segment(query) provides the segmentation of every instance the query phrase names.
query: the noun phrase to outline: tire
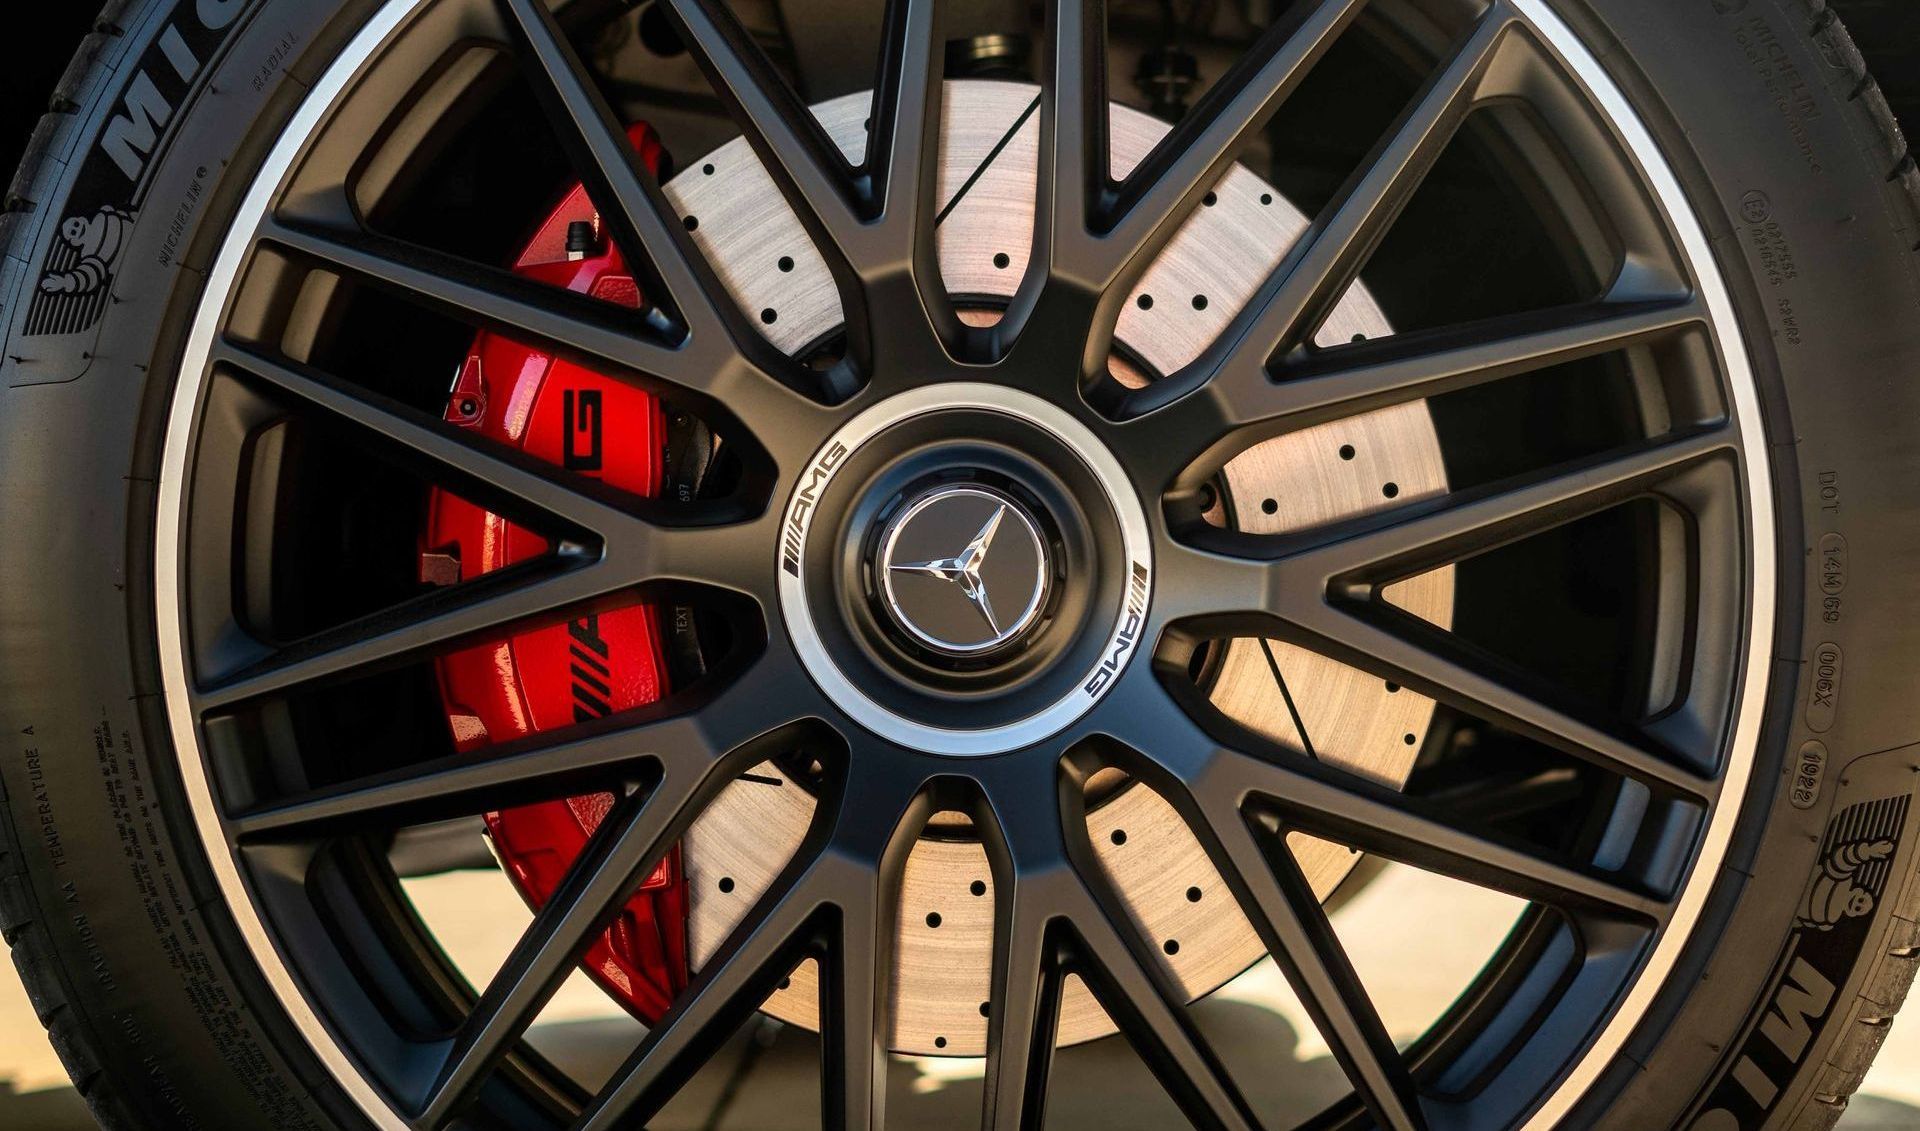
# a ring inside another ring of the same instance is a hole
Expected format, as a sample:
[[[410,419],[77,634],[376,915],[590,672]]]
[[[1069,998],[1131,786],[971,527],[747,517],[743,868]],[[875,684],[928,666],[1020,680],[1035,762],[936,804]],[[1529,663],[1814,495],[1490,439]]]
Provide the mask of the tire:
[[[1911,9],[1879,0],[1845,0],[1833,7],[1852,32],[1856,43],[1860,45],[1876,78],[1884,81],[1883,94],[1896,117],[1903,125],[1912,123],[1920,113],[1920,78],[1916,78],[1914,43],[1916,38],[1916,15]]]
[[[13,747],[0,762],[0,924],[40,1021],[93,1112],[107,1128],[361,1128],[370,1121],[287,1014],[233,915],[198,834],[169,727],[152,593],[159,467],[174,376],[209,267],[254,171],[305,94],[377,5],[361,0],[113,0],[78,49],[8,191],[0,226],[0,328],[0,728]],[[1778,568],[1778,622],[1752,790],[1692,942],[1622,1049],[1564,1118],[1567,1127],[1712,1131],[1833,1127],[1877,1054],[1920,966],[1920,714],[1911,676],[1920,648],[1920,531],[1911,502],[1920,490],[1920,258],[1920,171],[1847,31],[1825,0],[1568,0],[1557,7],[1634,102],[1706,225],[1754,364],[1774,471],[1779,544],[1757,552]],[[63,220],[123,215],[122,253],[99,279],[75,279],[97,302],[52,307],[42,280],[82,269],[60,253]],[[1823,916],[1839,851],[1866,831],[1891,845],[1862,905]],[[154,139],[113,123],[143,81],[163,96]]]

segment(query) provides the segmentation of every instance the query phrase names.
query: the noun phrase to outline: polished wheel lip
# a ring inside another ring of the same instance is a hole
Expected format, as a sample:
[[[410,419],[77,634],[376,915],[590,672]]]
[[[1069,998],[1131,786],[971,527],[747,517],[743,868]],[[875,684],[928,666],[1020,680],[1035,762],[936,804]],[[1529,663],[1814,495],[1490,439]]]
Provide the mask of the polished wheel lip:
[[[1605,70],[1544,0],[1509,0],[1600,105],[1658,198],[1705,301],[1732,407],[1744,436],[1748,571],[1747,650],[1722,790],[1670,919],[1611,1020],[1560,1084],[1525,1123],[1529,1129],[1556,1125],[1614,1059],[1670,975],[1715,882],[1746,799],[1764,703],[1776,584],[1771,469],[1751,370],[1728,294],[1703,231],[1657,144]],[[207,289],[194,318],[168,418],[159,484],[154,571],[159,656],[170,727],[194,821],[227,905],[270,987],[336,1082],[373,1122],[384,1128],[404,1129],[409,1123],[377,1090],[323,1024],[259,916],[223,826],[190,700],[182,614],[185,489],[195,423],[218,325],[260,221],[304,144],[354,77],[423,0],[395,0],[378,10],[316,82],[269,155],[238,211],[238,220],[208,274]]]
[[[1720,877],[1719,872],[1747,803],[1765,710],[1777,599],[1776,522],[1772,463],[1754,375],[1730,294],[1705,231],[1669,161],[1638,112],[1599,61],[1546,0],[1510,0],[1546,46],[1575,77],[1621,137],[1625,151],[1656,196],[1708,312],[1707,321],[1744,446],[1742,490],[1750,529],[1745,544],[1750,592],[1747,643],[1718,803],[1712,807],[1699,849],[1676,896],[1672,916],[1605,1027],[1557,1086],[1525,1122],[1526,1131],[1546,1131],[1559,1123],[1599,1079],[1627,1043],[1673,972]]]
[[[825,695],[860,726],[894,743],[935,754],[976,757],[1023,749],[1061,732],[1107,695],[1141,650],[1138,634],[1152,593],[1153,567],[1151,535],[1146,513],[1121,464],[1089,428],[1062,408],[1024,391],[985,382],[955,381],[927,385],[899,393],[860,412],[827,440],[809,461],[783,511],[782,540],[777,552],[781,619],[803,667]],[[937,727],[894,711],[866,693],[834,659],[820,633],[802,569],[817,507],[850,457],[869,441],[895,425],[930,413],[968,409],[998,413],[1044,429],[1071,450],[1102,485],[1121,538],[1124,561],[1111,567],[1129,573],[1116,601],[1099,615],[1107,645],[1070,692],[1027,717],[996,727],[966,730]]]
[[[236,220],[207,273],[207,286],[192,322],[168,417],[157,494],[155,573],[156,628],[171,737],[197,831],[229,911],[271,991],[335,1082],[371,1122],[384,1131],[411,1131],[408,1119],[383,1095],[335,1037],[305,994],[251,899],[234,848],[227,840],[190,699],[182,602],[185,503],[183,496],[192,437],[219,325],[258,226],[306,143],[339,99],[381,48],[427,0],[388,0],[313,83],[236,210]]]
[[[1049,559],[1045,541],[1031,517],[1016,500],[987,488],[968,485],[936,488],[914,500],[890,521],[880,543],[877,571],[888,608],[897,624],[919,641],[940,652],[965,657],[991,651],[1014,640],[1031,625],[1046,599]],[[997,505],[989,522],[959,552],[942,559],[919,562],[896,561],[898,541],[912,520],[931,506],[955,497],[980,497]],[[969,601],[990,631],[986,639],[968,643],[947,640],[922,627],[908,612],[896,588],[898,576],[905,573],[931,574],[950,584],[964,586]],[[990,589],[979,574],[998,539],[1009,533],[1025,535],[1037,560],[1029,595],[1009,620],[995,607]],[[971,561],[962,561],[970,552],[976,555]]]

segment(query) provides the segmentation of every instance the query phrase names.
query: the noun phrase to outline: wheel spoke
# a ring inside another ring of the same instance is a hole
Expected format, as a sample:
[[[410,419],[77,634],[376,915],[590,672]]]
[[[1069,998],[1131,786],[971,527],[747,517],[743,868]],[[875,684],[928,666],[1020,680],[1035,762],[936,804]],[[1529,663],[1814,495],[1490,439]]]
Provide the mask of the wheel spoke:
[[[1730,428],[1717,426],[1669,437],[1530,477],[1382,513],[1326,532],[1266,539],[1235,535],[1205,538],[1214,548],[1183,548],[1180,561],[1199,580],[1162,602],[1165,615],[1209,634],[1256,635],[1282,639],[1398,684],[1668,794],[1699,800],[1713,796],[1713,783],[1636,729],[1593,716],[1561,692],[1432,626],[1382,604],[1377,594],[1384,585],[1598,513],[1672,482],[1708,461],[1725,457],[1734,440]],[[1247,555],[1278,552],[1279,558],[1262,561]]]
[[[717,776],[711,773],[670,773],[644,794],[627,795],[609,812],[489,984],[452,1041],[445,1061],[421,1108],[418,1123],[425,1128],[442,1128],[474,1099],[481,1085],[570,975],[590,940],[606,927],[675,842]]]
[[[258,698],[369,675],[475,643],[547,627],[601,611],[631,606],[653,594],[698,589],[747,599],[764,618],[772,567],[758,551],[769,544],[770,517],[752,522],[709,526],[655,526],[632,520],[620,541],[610,544],[598,560],[570,552],[493,572],[450,588],[438,589],[273,649],[239,669],[210,679],[197,692],[197,706],[203,712],[219,712]]]
[[[877,1131],[885,1125],[886,1072],[892,1029],[894,955],[900,896],[907,859],[933,811],[929,798],[912,776],[876,770],[846,783],[847,796],[840,803],[829,866],[820,875],[823,888],[830,886],[835,912],[821,958],[821,1006],[823,1126]]]
[[[311,686],[377,674],[419,658],[452,650],[466,643],[550,625],[624,603],[631,583],[603,563],[568,565],[539,564],[499,571],[459,586],[432,591],[378,612],[296,640],[229,674],[213,678],[199,689],[196,704],[200,712],[217,713],[265,696],[283,694]]]
[[[861,899],[840,902],[836,924],[821,963],[823,1126],[878,1129],[883,1127],[890,1012],[889,982],[892,971],[893,918],[879,915],[881,884],[869,886]]]
[[[668,0],[668,8],[677,18],[683,38],[777,186],[833,265],[834,258],[859,272],[877,265],[864,236],[872,205],[856,188],[851,167],[810,111],[774,68],[725,0]],[[894,30],[924,30],[930,16],[922,11]],[[903,141],[920,132],[910,122]],[[892,252],[880,252],[877,259],[886,260]],[[896,64],[909,56],[896,56]]]
[[[756,596],[772,578],[762,547],[771,544],[773,518],[765,513],[745,521],[670,526],[660,502],[622,498],[594,481],[566,474],[522,452],[480,440],[375,393],[354,389],[304,366],[234,343],[222,343],[215,358],[351,425],[432,481],[447,482],[471,500],[522,524],[562,536],[559,553],[419,596],[287,645],[200,690],[200,707],[208,711],[315,682],[368,674],[510,628],[534,628],[632,600],[643,586],[700,585]]]
[[[1369,596],[1368,589],[1530,537],[1604,511],[1673,482],[1706,461],[1730,456],[1736,439],[1731,428],[1717,425],[1679,432],[1538,473],[1386,512],[1289,555],[1280,566],[1296,593],[1303,585],[1317,596],[1330,592],[1356,599]]]
[[[229,819],[233,834],[240,839],[283,840],[318,837],[339,829],[391,829],[612,788],[648,775],[649,767],[663,768],[669,779],[702,775],[730,752],[745,749],[752,740],[775,734],[812,713],[810,696],[778,678],[782,667],[764,658],[710,698],[677,697],[555,734],[535,735],[471,753],[456,754],[258,805]]]
[[[1137,755],[1126,768],[1145,776],[1185,811],[1189,823],[1202,831],[1229,825],[1225,814],[1251,812],[1274,816],[1285,826],[1430,872],[1572,912],[1589,912],[1641,923],[1665,920],[1666,902],[1619,879],[1547,857],[1540,849],[1462,821],[1461,815],[1281,747],[1222,720],[1224,744],[1195,720],[1218,715],[1193,686],[1173,683],[1157,696],[1136,695],[1128,726],[1114,736]],[[1240,866],[1229,856],[1221,862],[1223,874]]]
[[[1266,381],[1258,397],[1272,408],[1243,397],[1237,419],[1251,423],[1285,415],[1293,429],[1426,398],[1670,338],[1704,324],[1704,310],[1697,300],[1687,297],[1670,300],[1604,302],[1533,312],[1428,332],[1415,332],[1328,350],[1283,370],[1278,385]]]
[[[1396,611],[1322,602],[1316,607],[1302,598],[1286,610],[1201,614],[1188,622],[1205,635],[1242,633],[1284,640],[1529,738],[1576,759],[1642,783],[1659,794],[1698,803],[1716,796],[1716,780],[1688,766],[1685,753],[1667,749],[1644,730],[1601,714],[1532,675],[1468,645],[1447,633]],[[1255,586],[1245,580],[1245,567],[1216,568],[1224,589],[1235,586],[1244,597]]]
[[[896,258],[915,258],[916,273],[926,273],[937,287],[940,283],[933,225],[940,204],[937,198],[944,82],[939,6],[934,0],[889,0],[882,40],[882,56],[866,165],[872,179],[879,209],[874,240],[884,240]]]
[[[483,755],[463,754],[448,756],[264,805],[236,817],[230,822],[238,838],[270,840],[315,837],[348,828],[388,829],[465,816],[514,805],[613,787],[623,777],[641,776],[649,762],[649,747],[681,748],[698,735],[682,718],[653,723],[627,724],[611,732],[556,743],[549,738],[512,743]]]
[[[878,1131],[884,1124],[888,1044],[892,1031],[894,952],[905,864],[934,810],[919,770],[907,765],[896,750],[884,765],[870,765],[844,782],[831,838],[833,851],[819,879],[836,909],[821,961],[822,1073],[823,1126]]]
[[[1003,769],[976,817],[996,879],[996,948],[994,989],[1008,991],[1009,1001],[994,1000],[989,1011],[1009,1010],[1008,1021],[1037,1036],[1057,1023],[1057,987],[1051,986],[1052,943],[1058,942],[1065,971],[1077,974],[1174,1101],[1199,1127],[1252,1130],[1259,1123],[1188,1011],[1186,995],[1137,926],[1086,835],[1085,783],[1080,773],[1036,759]],[[1051,1049],[1014,1050],[1008,1063],[991,1067],[990,1118],[1039,1122]]]
[[[1292,641],[1530,738],[1567,755],[1639,782],[1659,794],[1698,803],[1715,796],[1714,780],[1686,766],[1683,755],[1664,748],[1643,731],[1598,714],[1524,673],[1414,622],[1390,628],[1370,620],[1331,609],[1320,623],[1291,634]]]
[[[1694,297],[1574,305],[1308,352],[1286,362],[1276,374],[1256,365],[1227,366],[1195,388],[1169,377],[1130,396],[1122,411],[1133,414],[1126,425],[1157,437],[1193,437],[1184,442],[1127,445],[1144,450],[1147,476],[1160,483],[1212,474],[1220,464],[1261,440],[1381,409],[1433,397],[1677,337],[1704,324],[1704,310]]]
[[[1212,88],[1118,188],[1105,229],[1106,276],[1122,289],[1129,288],[1251,141],[1256,138],[1313,67],[1363,8],[1366,0],[1315,0],[1294,4]]]
[[[939,266],[935,233],[943,92],[943,43],[935,0],[888,0],[867,153],[860,166],[851,166],[811,111],[789,87],[724,0],[668,0],[686,42],[757,155],[827,263],[839,293],[853,375],[872,375],[878,339],[917,331],[905,320],[879,321],[873,313],[877,303],[897,310],[896,299],[876,294],[877,288],[907,286],[926,328],[950,343],[964,333],[947,297]]]
[[[1563,752],[1646,784],[1660,793],[1698,800],[1712,797],[1713,783],[1638,730],[1598,716],[1535,679],[1443,632],[1379,604],[1376,586],[1604,511],[1677,478],[1707,460],[1724,456],[1731,441],[1730,429],[1711,428],[1655,442],[1487,492],[1301,554],[1281,565],[1281,590],[1298,596],[1285,601],[1280,614],[1292,641],[1509,728]]]
[[[1421,1131],[1426,1124],[1413,1080],[1311,887],[1283,841],[1257,837],[1238,809],[1209,812],[1201,825],[1202,835],[1213,841],[1210,853],[1246,914],[1378,1124],[1393,1131]]]
[[[1037,760],[999,767],[997,786],[983,794],[972,813],[994,880],[994,918],[990,970],[983,1124],[989,1131],[1035,1131],[1042,1127],[1067,971],[1060,932],[1058,891],[1076,897],[1082,888],[1069,860],[1058,800],[1062,789],[1058,768]]]
[[[1416,800],[1364,781],[1336,782],[1300,764],[1274,768],[1277,762],[1242,754],[1235,756],[1247,790],[1262,795],[1262,805],[1300,829],[1397,861],[1534,902],[1577,912],[1596,912],[1641,922],[1664,921],[1668,908],[1662,900],[1621,881],[1549,859],[1537,850],[1490,832],[1460,828],[1451,818]]]
[[[381,234],[285,221],[265,221],[261,227],[261,243],[312,258],[335,271],[422,304],[462,323],[473,323],[662,397],[687,397],[757,430],[769,421],[781,421],[779,436],[756,433],[757,442],[781,442],[807,451],[831,429],[831,417],[820,399],[819,380],[800,374],[750,329],[752,360],[715,335],[668,345],[630,309]]]
[[[458,488],[465,497],[522,524],[551,531],[557,518],[575,534],[603,540],[634,521],[631,514],[613,502],[613,494],[594,481],[571,474],[513,448],[487,441],[378,393],[347,384],[299,362],[278,358],[250,346],[227,340],[216,347],[212,360],[270,385],[370,436],[382,450],[414,466],[426,479]]]
[[[1065,974],[1052,952],[1051,935],[1039,910],[1003,898],[996,912],[988,1022],[983,1125],[990,1131],[1036,1131],[1044,1125],[1045,1103],[1056,1039]]]
[[[1377,588],[1594,515],[1677,482],[1697,467],[1732,455],[1737,436],[1727,425],[1712,425],[1673,434],[1482,487],[1447,494],[1297,534],[1261,535],[1197,528],[1172,546],[1176,566],[1199,580],[1161,598],[1162,613],[1170,620],[1201,619],[1252,634],[1290,619],[1326,623],[1321,608],[1331,602],[1362,603],[1373,600]]]
[[[1515,19],[1504,5],[1496,4],[1469,34],[1346,185],[1324,215],[1309,230],[1216,348],[1225,351],[1218,364],[1264,376],[1269,357],[1306,339],[1339,302],[1378,243],[1408,203],[1473,106],[1482,79]]]
[[[646,1124],[803,956],[816,956],[822,969],[823,1097],[825,1126],[877,1129],[884,1115],[886,1039],[890,1036],[892,953],[900,880],[907,856],[932,811],[919,769],[902,759],[887,766],[864,767],[860,774],[845,773],[822,795],[809,835],[769,892],[757,902],[586,1111],[577,1127],[584,1130]]]
[[[1123,293],[1146,268],[1247,144],[1258,133],[1364,5],[1364,0],[1317,0],[1293,7],[1157,146],[1115,191],[1109,191],[1108,111],[1104,70],[1105,6],[1100,0],[1055,0],[1050,8],[1050,49],[1043,75],[1033,268],[1022,290],[1031,293],[1049,279],[1110,298]]]
[[[1179,1106],[1198,1126],[1233,1131],[1254,1131],[1259,1125],[1208,1042],[1192,1022],[1183,995],[1164,966],[1148,950],[1129,923],[1122,905],[1101,907],[1090,897],[1080,913],[1070,919],[1076,954],[1075,969],[1123,1035]]]
[[[614,237],[650,299],[666,298],[695,342],[718,338],[742,342],[759,340],[750,328],[741,333],[736,306],[725,287],[697,251],[656,180],[641,165],[616,116],[594,84],[585,65],[568,42],[544,0],[497,0],[520,56],[533,65],[522,68],[588,190],[601,209],[624,222],[612,225]]]
[[[716,953],[707,961],[666,1014],[648,1030],[644,1039],[575,1123],[576,1131],[611,1131],[618,1127],[645,1126],[724,1042],[727,1036],[749,1017],[802,957],[816,950],[817,920],[825,905],[819,894],[816,869],[821,857],[817,841],[790,862],[781,880],[749,910]]]
[[[766,375],[722,342],[687,339],[676,345],[661,342],[635,311],[417,245],[377,234],[284,221],[270,221],[262,225],[261,242],[312,258],[349,277],[369,283],[462,321],[470,321],[656,393],[688,395],[721,407],[737,419],[760,420],[771,414],[794,415],[820,411],[803,389]]]
[[[1090,222],[1107,177],[1109,131],[1104,68],[1104,0],[1052,0],[1048,30],[1050,45],[1042,75],[1035,222],[1030,269],[1015,307],[1031,306],[1031,296],[1051,279],[1061,278],[1095,291],[1104,289],[1100,242],[1092,232]]]

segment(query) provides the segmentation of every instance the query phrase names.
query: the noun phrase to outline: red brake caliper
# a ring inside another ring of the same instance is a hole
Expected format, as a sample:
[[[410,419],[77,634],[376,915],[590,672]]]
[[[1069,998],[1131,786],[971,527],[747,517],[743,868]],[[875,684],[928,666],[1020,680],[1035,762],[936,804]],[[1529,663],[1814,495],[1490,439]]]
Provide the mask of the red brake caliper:
[[[660,625],[652,607],[636,604],[460,651],[437,660],[437,679],[457,749],[466,751],[630,709],[659,699],[667,679]],[[662,490],[666,424],[660,403],[650,394],[484,330],[478,334],[453,386],[445,418],[456,424],[641,497]],[[610,929],[590,945],[584,964],[605,989],[647,1023],[658,1020],[687,981],[687,900],[677,847],[647,879]],[[486,826],[505,869],[532,907],[543,906],[613,804],[612,794],[598,794],[487,813]],[[603,237],[597,215],[583,188],[575,186],[542,225],[514,264],[517,274],[633,308],[642,298],[618,251]],[[549,552],[546,539],[437,487],[431,492],[420,574],[425,583],[452,584]],[[663,150],[650,127],[639,123],[628,134],[648,168],[657,171]]]

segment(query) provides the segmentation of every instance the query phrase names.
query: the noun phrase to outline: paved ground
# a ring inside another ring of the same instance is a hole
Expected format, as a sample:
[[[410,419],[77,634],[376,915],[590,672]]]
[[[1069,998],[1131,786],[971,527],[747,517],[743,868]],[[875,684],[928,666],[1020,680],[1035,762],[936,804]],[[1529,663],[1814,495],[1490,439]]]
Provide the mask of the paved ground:
[[[1441,1012],[1512,923],[1518,905],[1498,896],[1393,867],[1336,915],[1336,926],[1397,1040],[1410,1040]],[[1338,1070],[1270,964],[1262,964],[1213,997],[1200,1009],[1201,1023],[1231,1052],[1229,1066],[1264,1114],[1310,1113],[1345,1089]],[[667,1115],[669,1126],[716,1131],[782,1131],[816,1124],[810,1097],[814,1094],[814,1052],[810,1035],[769,1022],[745,1032]],[[11,977],[0,979],[0,1131],[85,1131],[92,1126],[33,1018],[20,986]],[[1181,1125],[1162,1094],[1119,1041],[1103,1041],[1065,1051],[1058,1060],[1057,1077],[1078,1100],[1050,1111],[1050,1125],[1120,1131]],[[464,940],[456,959],[476,979],[496,969],[527,916],[496,873],[461,873],[408,885],[424,917],[445,938]],[[609,1072],[637,1038],[638,1028],[578,976],[544,1013],[536,1038],[543,1051],[588,1082]],[[979,1103],[979,1061],[925,1060],[896,1066],[893,1109],[907,1125],[926,1131],[973,1126]],[[1841,1125],[1847,1131],[1915,1131],[1920,1128],[1920,1023],[1895,1026],[1865,1091]],[[1393,960],[1408,932],[1420,934],[1423,963],[1415,970]]]

